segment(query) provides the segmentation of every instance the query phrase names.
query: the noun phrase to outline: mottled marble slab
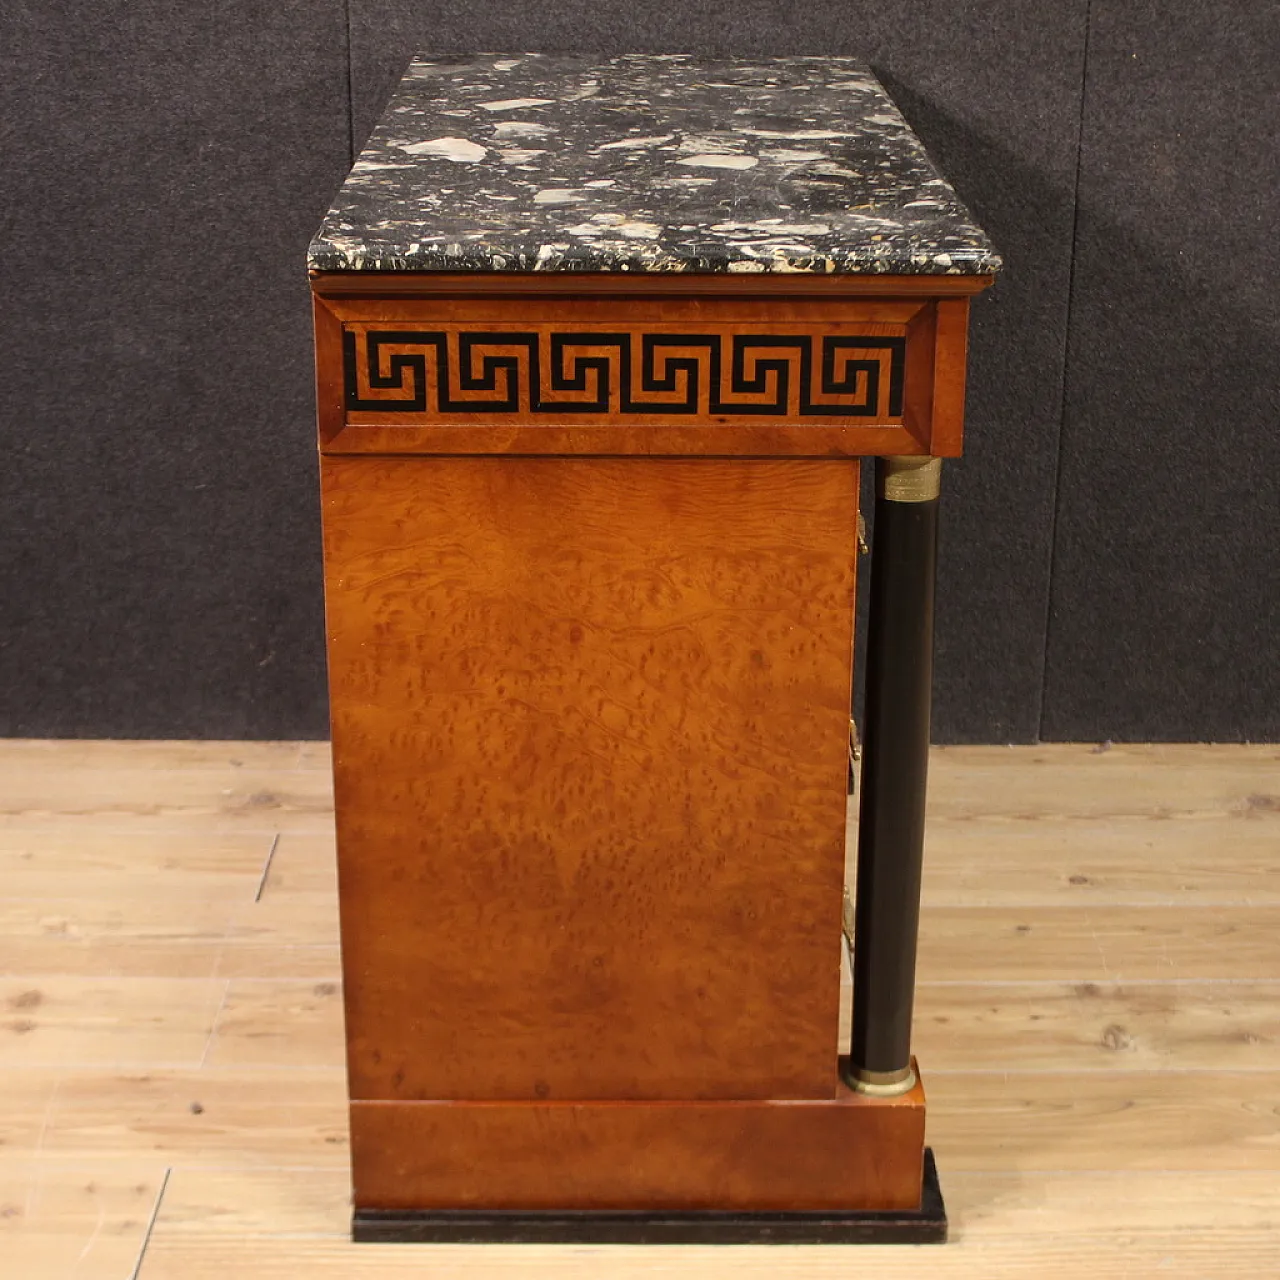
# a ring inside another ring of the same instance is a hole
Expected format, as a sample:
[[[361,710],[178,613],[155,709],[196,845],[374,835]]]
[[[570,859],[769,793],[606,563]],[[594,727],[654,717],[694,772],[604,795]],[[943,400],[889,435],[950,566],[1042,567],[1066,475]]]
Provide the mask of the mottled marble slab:
[[[529,54],[415,58],[309,250],[309,268],[328,271],[634,271],[983,274],[999,269],[1000,258],[875,78],[856,60],[830,57],[716,60],[687,56],[632,55],[609,59]]]

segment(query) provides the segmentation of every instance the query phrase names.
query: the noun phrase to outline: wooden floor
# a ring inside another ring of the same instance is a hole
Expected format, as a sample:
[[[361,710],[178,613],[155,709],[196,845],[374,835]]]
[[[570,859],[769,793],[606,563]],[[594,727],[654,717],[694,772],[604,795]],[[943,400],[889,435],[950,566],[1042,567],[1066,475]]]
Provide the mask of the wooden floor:
[[[954,1243],[941,1249],[625,1248],[354,1246],[349,1243],[338,952],[327,748],[317,744],[0,742],[0,1275],[6,1280],[205,1280],[653,1276],[915,1276],[927,1265],[931,1277],[1280,1277],[1280,747],[951,748],[934,753],[916,1044],[930,1095],[930,1129],[951,1214]]]

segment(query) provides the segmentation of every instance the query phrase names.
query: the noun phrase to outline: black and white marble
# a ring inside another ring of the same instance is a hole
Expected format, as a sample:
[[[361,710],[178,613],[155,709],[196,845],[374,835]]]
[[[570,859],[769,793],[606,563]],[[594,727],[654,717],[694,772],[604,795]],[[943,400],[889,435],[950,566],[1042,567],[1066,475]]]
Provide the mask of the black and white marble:
[[[999,256],[867,67],[851,59],[818,57],[726,61],[682,56],[632,55],[609,59],[529,54],[415,58],[309,250],[309,268],[326,271],[692,271],[843,273],[982,274],[999,269]]]

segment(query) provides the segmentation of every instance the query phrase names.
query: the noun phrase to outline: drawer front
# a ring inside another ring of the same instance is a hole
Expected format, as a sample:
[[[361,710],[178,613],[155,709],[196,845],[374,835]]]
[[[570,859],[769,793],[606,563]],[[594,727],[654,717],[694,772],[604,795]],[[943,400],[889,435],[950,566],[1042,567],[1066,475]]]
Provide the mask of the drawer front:
[[[967,300],[863,300],[769,301],[707,298],[647,299],[390,298],[316,299],[321,445],[329,453],[478,453],[815,456],[934,452],[939,306],[967,306]],[[963,357],[953,365],[963,383]]]

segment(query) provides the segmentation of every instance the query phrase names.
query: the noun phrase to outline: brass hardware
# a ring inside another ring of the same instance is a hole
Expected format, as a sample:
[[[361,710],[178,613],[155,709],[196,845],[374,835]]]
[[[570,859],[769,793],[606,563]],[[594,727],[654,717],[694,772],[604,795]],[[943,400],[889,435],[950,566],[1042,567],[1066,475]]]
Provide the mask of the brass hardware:
[[[918,1081],[913,1065],[891,1072],[876,1072],[850,1066],[845,1082],[855,1091],[869,1097],[888,1097],[899,1096],[912,1090]]]
[[[849,888],[846,884],[843,889],[842,914],[842,932],[846,945],[851,951],[853,946],[855,915],[855,909]]]
[[[869,554],[869,547],[866,537],[866,524],[865,517],[861,511],[857,516],[857,544],[859,554],[864,555]]]
[[[906,503],[920,503],[939,498],[940,491],[942,459],[933,457],[891,457],[880,459],[876,471],[878,492],[885,500]]]

